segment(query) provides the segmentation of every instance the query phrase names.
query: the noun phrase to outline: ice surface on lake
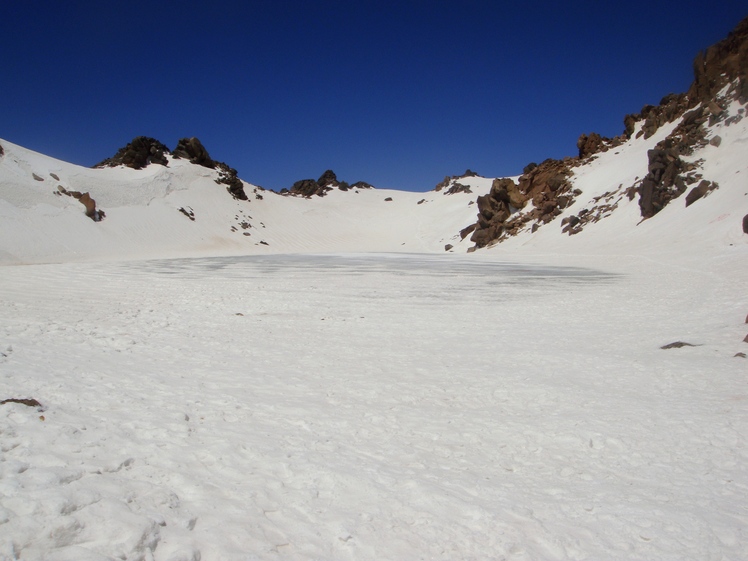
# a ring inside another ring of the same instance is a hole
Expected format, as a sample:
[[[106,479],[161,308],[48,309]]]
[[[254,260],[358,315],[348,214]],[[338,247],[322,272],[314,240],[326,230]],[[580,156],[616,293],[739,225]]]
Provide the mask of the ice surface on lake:
[[[42,411],[17,404],[0,405],[0,559],[510,559],[713,559],[746,557],[746,412],[745,368],[729,346],[741,328],[729,322],[738,288],[718,281],[719,266],[688,270],[689,285],[676,285],[684,268],[630,257],[595,258],[596,269],[586,268],[584,259],[538,258],[514,262],[452,256],[350,254],[339,256],[264,256],[4,267],[0,273],[0,377],[3,397],[33,397],[45,405]],[[663,351],[660,345],[682,338],[699,346]]]

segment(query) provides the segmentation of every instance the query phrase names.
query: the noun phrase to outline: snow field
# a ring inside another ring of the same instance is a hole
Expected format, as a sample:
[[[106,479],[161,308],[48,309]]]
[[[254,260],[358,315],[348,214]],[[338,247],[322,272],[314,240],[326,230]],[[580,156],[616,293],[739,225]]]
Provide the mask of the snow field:
[[[15,404],[0,405],[0,559],[446,559],[739,559],[747,556],[746,385],[744,360],[733,357],[745,332],[735,260],[721,255],[705,263],[626,257],[529,257],[520,263],[487,257],[346,254],[342,256],[267,256],[4,267],[0,276],[0,379],[7,397],[36,397],[46,408],[42,411]],[[701,346],[659,350],[676,339]]]

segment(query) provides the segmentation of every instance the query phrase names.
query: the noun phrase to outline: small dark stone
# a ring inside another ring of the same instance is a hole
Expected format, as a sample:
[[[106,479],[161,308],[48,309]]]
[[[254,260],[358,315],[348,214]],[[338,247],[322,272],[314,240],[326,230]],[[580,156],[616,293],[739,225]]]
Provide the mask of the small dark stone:
[[[742,228],[744,233],[748,234],[748,214],[743,217],[742,226]]]
[[[393,201],[392,197],[388,197],[383,200],[387,201]]]
[[[10,403],[15,403],[24,405],[30,407],[36,407],[41,408],[43,407],[40,402],[35,399],[31,398],[24,398],[20,399],[16,398],[11,398],[0,401],[0,405]]]
[[[453,245],[451,244],[446,244],[445,247],[445,251],[448,251],[452,249],[453,247]]]
[[[663,347],[659,347],[664,350],[676,348],[681,348],[686,346],[691,347],[698,346],[696,345],[685,342],[679,341],[662,346]]]

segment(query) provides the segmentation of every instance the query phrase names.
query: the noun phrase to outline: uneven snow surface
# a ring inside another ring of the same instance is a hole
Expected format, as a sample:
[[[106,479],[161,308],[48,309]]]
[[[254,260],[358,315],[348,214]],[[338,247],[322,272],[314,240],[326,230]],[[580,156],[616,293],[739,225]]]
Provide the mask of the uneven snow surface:
[[[727,118],[707,128],[707,137],[722,139],[691,154],[702,177],[720,186],[687,208],[684,195],[644,222],[633,188],[648,174],[648,153],[678,125],[674,123],[586,160],[572,170],[575,199],[556,219],[485,250],[466,255],[471,242],[458,233],[477,219],[476,198],[491,190],[492,178],[457,178],[472,191],[413,193],[364,189],[305,199],[270,193],[245,183],[249,201],[234,201],[211,170],[179,160],[137,171],[125,168],[93,170],[62,162],[2,140],[0,163],[0,400],[37,399],[41,406],[0,403],[0,561],[429,560],[742,561],[748,559],[748,363],[748,324],[748,236],[741,227],[748,210],[748,121],[746,108],[733,101]],[[590,212],[603,218],[572,237],[562,233],[563,220]],[[63,192],[88,192],[107,217],[99,223],[86,218],[83,204]]]
[[[748,391],[746,361],[732,356],[744,348],[744,248],[706,260],[543,256],[503,261],[485,256],[364,254],[214,258],[3,267],[0,276],[0,385],[4,396],[39,399],[44,410],[17,404],[0,405],[0,559],[46,560],[461,559],[554,560],[580,559],[735,560],[748,558]],[[679,339],[698,346],[667,350],[658,347]]]

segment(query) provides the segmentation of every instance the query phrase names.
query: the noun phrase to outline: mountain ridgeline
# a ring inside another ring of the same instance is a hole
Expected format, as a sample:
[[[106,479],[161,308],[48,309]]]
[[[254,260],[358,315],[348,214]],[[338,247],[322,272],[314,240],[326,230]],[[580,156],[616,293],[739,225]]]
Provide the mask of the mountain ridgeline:
[[[462,230],[461,237],[470,236],[475,248],[484,247],[521,232],[529,226],[534,231],[555,219],[581,194],[568,180],[576,167],[589,162],[598,154],[617,147],[633,137],[651,138],[663,125],[682,119],[672,132],[648,152],[648,174],[634,184],[620,187],[629,198],[638,197],[642,219],[652,218],[671,201],[681,196],[693,185],[687,203],[693,202],[718,186],[699,175],[699,165],[682,159],[707,143],[704,124],[711,126],[723,120],[729,125],[743,118],[744,113],[729,118],[725,110],[730,101],[736,100],[744,106],[748,101],[748,18],[746,18],[722,41],[699,53],[694,60],[694,80],[688,93],[666,95],[657,106],[645,105],[639,113],[624,117],[625,132],[616,138],[607,138],[595,133],[581,135],[577,143],[578,155],[560,160],[548,159],[538,165],[533,163],[526,166],[517,183],[510,179],[496,179],[489,194],[477,198],[478,214],[476,222]],[[602,214],[588,211],[581,215],[566,217],[565,231],[571,235],[579,233],[588,222],[598,220]],[[596,210],[609,210],[601,206]],[[719,144],[719,138],[711,141]]]

